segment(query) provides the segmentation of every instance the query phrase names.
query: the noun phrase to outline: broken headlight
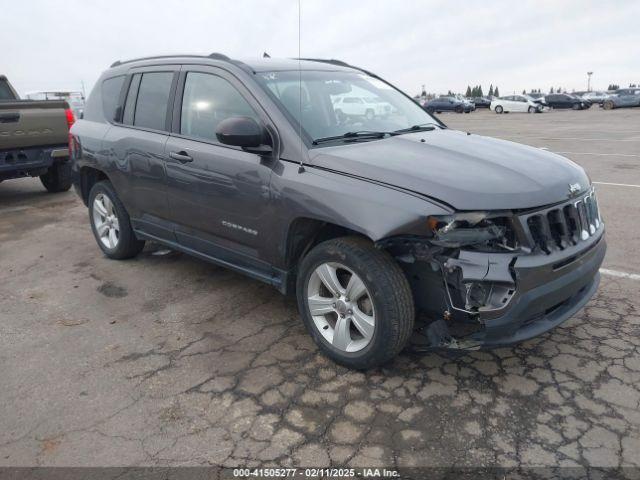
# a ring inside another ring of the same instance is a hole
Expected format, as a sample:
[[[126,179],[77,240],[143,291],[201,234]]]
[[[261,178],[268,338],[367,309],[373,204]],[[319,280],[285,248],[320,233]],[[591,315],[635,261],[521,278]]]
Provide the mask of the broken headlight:
[[[458,248],[471,246],[478,248],[484,247],[491,250],[513,250],[517,248],[517,243],[511,222],[511,218],[508,214],[483,212],[463,212],[445,216],[428,216],[428,226],[433,234],[431,244],[449,248]]]

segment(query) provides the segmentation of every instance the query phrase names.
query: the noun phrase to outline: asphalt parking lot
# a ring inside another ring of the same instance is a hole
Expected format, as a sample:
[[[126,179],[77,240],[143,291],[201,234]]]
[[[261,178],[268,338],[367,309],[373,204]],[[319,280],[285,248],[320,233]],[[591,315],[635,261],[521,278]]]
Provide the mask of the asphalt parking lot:
[[[498,115],[487,111],[440,115],[450,127],[521,142],[559,152],[586,168],[597,188],[609,245],[600,290],[588,307],[555,331],[516,347],[461,355],[432,354],[421,356],[405,353],[386,368],[359,374],[334,365],[319,354],[298,318],[294,301],[258,282],[178,253],[156,255],[158,247],[150,244],[137,259],[121,262],[106,260],[96,245],[89,227],[86,210],[74,193],[47,195],[36,178],[0,183],[0,466],[226,465],[369,466],[640,466],[640,258],[638,254],[640,186],[640,109],[604,111],[595,107],[588,111]]]

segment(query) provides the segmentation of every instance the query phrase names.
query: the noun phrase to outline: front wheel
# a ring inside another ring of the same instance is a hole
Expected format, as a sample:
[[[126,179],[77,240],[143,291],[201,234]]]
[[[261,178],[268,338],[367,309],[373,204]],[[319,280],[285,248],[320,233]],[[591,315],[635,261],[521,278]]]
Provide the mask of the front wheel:
[[[572,107],[573,110],[580,110],[582,109],[581,105],[576,103],[577,104],[573,104]]]
[[[528,109],[528,113],[535,113],[536,111],[536,107],[532,106],[529,106]]]
[[[606,110],[610,110],[614,108],[614,105],[612,101],[608,100],[603,102],[603,108]]]
[[[47,172],[39,177],[41,182],[48,192],[55,193],[68,191],[72,187],[71,172],[71,166],[70,162],[66,161],[61,163],[54,163],[47,171]]]
[[[499,105],[495,107],[495,113],[498,114],[502,114],[504,111],[503,107]]]
[[[113,187],[109,181],[100,181],[93,186],[89,194],[89,214],[91,226],[98,245],[107,257],[114,259],[126,259],[136,256],[144,247],[145,242],[137,239],[131,225],[129,216],[124,206],[118,197]]]
[[[464,111],[464,107],[462,106],[459,106],[455,107],[455,112],[458,113],[463,113]]]
[[[382,365],[395,357],[405,346],[413,330],[415,313],[412,293],[406,277],[396,262],[387,253],[375,248],[368,240],[357,237],[345,237],[326,241],[313,248],[300,264],[297,282],[297,297],[299,310],[308,331],[323,353],[339,364],[356,369],[366,369]]]

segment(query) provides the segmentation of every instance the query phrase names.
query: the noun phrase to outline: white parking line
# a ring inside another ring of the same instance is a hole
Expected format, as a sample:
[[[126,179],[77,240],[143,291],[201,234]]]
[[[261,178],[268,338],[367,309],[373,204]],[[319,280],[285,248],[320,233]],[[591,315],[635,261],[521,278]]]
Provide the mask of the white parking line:
[[[602,268],[600,268],[600,273],[610,276],[621,278],[625,278],[633,280],[640,280],[640,275],[638,274],[629,273],[615,270],[611,270]]]
[[[607,142],[611,141],[620,142],[640,142],[640,139],[618,139],[596,138],[591,138],[569,137],[539,137],[529,136],[528,138],[533,138],[547,140],[569,140],[592,141],[603,141]]]
[[[592,183],[596,184],[613,186],[632,187],[636,188],[640,188],[640,185],[628,184],[617,183],[603,182],[593,181]]]
[[[603,153],[583,152],[556,152],[554,153],[561,154],[586,155],[605,156],[612,156],[633,157],[640,157],[640,154],[631,154],[609,153]]]

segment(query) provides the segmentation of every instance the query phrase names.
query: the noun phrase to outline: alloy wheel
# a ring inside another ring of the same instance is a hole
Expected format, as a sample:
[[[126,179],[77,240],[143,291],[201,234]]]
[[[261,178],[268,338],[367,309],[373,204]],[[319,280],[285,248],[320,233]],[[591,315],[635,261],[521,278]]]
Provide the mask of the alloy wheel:
[[[320,265],[314,270],[309,279],[307,287],[307,301],[309,310],[315,326],[324,339],[336,349],[345,352],[357,352],[365,348],[372,340],[375,328],[375,313],[371,297],[366,286],[360,277],[346,266],[336,262],[327,262]]]
[[[110,249],[116,248],[120,237],[120,228],[118,218],[113,203],[109,197],[103,193],[99,193],[94,199],[92,207],[92,216],[96,233],[99,239],[104,246]]]

